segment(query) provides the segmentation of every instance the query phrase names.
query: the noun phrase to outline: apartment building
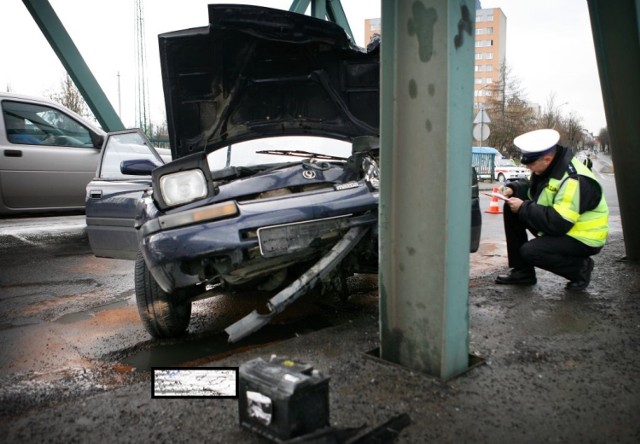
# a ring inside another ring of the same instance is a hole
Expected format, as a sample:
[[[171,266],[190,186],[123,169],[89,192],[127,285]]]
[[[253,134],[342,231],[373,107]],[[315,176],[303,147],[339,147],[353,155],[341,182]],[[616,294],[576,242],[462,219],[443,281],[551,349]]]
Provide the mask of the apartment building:
[[[506,17],[500,8],[494,8],[480,9],[480,2],[475,2],[478,8],[476,12],[474,82],[474,107],[478,107],[489,99],[494,92],[490,86],[500,82],[501,67],[505,65],[506,54]],[[377,18],[365,19],[365,46],[375,34],[381,35],[381,19]]]
[[[500,8],[476,9],[475,48],[474,103],[476,107],[485,102],[495,93],[490,86],[500,82],[501,68],[505,64],[506,56],[506,17]]]

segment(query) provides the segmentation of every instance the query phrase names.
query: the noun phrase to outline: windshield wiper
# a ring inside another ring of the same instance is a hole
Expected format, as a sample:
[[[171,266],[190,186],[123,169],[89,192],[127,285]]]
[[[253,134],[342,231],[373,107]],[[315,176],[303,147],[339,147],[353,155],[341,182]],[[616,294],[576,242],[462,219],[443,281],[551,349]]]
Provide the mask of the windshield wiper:
[[[299,150],[262,150],[260,151],[256,151],[256,153],[265,154],[280,155],[284,155],[302,157],[308,158],[309,157],[318,159],[329,160],[342,160],[346,162],[347,158],[336,156],[322,154]]]

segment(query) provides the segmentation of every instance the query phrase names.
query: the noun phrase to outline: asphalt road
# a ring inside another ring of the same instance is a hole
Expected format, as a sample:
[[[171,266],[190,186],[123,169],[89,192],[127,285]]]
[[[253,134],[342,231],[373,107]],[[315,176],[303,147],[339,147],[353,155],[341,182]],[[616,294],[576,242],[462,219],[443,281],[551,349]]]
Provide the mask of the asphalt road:
[[[83,216],[0,219],[0,371],[0,416],[15,414],[58,401],[110,389],[150,377],[147,370],[153,367],[189,366],[227,356],[234,351],[282,340],[347,321],[351,313],[366,313],[377,308],[377,281],[375,276],[362,276],[349,280],[354,300],[346,306],[339,301],[321,301],[311,296],[293,305],[259,333],[235,344],[229,344],[224,328],[253,310],[263,307],[270,295],[266,293],[239,294],[227,293],[194,302],[188,336],[179,339],[159,341],[151,339],[142,326],[135,302],[133,261],[96,258],[90,250]]]
[[[346,306],[334,301],[303,300],[255,337],[234,346],[228,344],[224,328],[255,308],[263,306],[268,295],[221,295],[194,303],[189,335],[181,339],[166,341],[152,341],[140,323],[135,303],[132,261],[97,258],[90,252],[83,215],[69,216],[0,219],[0,365],[0,416],[12,415],[57,401],[107,390],[147,378],[149,367],[196,365],[202,362],[211,362],[240,350],[293,337],[315,330],[353,320],[354,317],[375,315],[377,308],[377,282],[375,276],[363,276],[350,281],[352,298]],[[470,255],[472,279],[506,268],[506,259],[501,215],[485,213],[491,199],[482,195],[483,226],[480,250]],[[604,185],[611,210],[612,232],[620,232],[619,213],[612,174],[606,156],[596,160],[596,173]],[[482,183],[482,189],[491,189],[494,184]]]

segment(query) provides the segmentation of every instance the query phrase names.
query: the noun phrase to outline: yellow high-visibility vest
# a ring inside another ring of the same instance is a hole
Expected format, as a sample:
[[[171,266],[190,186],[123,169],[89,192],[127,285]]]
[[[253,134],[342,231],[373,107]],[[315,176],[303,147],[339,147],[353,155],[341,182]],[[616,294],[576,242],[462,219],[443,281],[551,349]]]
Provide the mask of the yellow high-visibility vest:
[[[551,206],[566,220],[574,224],[568,235],[592,247],[601,247],[605,244],[608,233],[608,221],[609,211],[604,196],[604,191],[590,169],[573,157],[571,163],[579,175],[587,176],[597,181],[603,195],[595,209],[579,214],[579,182],[577,177],[572,177],[566,171],[560,180],[551,178],[547,185],[538,197],[537,204],[544,206]]]

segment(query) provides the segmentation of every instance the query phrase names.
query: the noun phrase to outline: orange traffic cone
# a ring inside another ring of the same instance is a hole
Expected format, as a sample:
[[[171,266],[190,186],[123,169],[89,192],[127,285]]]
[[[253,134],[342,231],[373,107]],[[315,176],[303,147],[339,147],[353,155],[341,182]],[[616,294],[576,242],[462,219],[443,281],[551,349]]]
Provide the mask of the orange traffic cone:
[[[488,213],[497,214],[501,214],[502,212],[499,205],[499,201],[497,197],[491,197],[489,208],[484,212]],[[494,193],[498,193],[498,188],[494,186],[493,191]]]

